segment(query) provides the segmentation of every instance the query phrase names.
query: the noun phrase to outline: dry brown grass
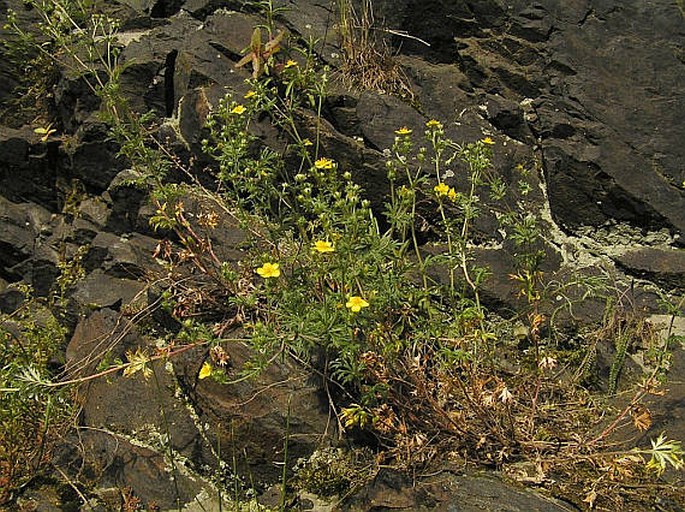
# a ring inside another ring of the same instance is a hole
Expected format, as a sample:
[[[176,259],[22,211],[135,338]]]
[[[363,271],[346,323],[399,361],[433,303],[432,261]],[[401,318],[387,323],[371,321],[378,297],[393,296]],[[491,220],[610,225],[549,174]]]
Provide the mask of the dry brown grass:
[[[392,52],[388,45],[378,34],[371,0],[363,0],[359,14],[352,4],[351,0],[338,0],[338,6],[340,18],[339,27],[342,52],[341,80],[345,86],[352,89],[373,90],[387,94],[392,94],[410,102],[414,100],[415,96],[408,77],[400,65],[396,61]]]

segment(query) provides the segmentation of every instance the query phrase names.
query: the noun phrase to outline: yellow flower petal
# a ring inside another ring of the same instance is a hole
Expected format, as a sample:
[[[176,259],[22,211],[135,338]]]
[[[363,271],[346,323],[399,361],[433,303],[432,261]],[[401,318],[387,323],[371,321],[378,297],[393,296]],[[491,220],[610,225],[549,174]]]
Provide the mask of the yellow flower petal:
[[[438,197],[446,196],[448,195],[450,191],[450,187],[444,183],[440,183],[434,187],[434,191]]]
[[[256,269],[256,273],[265,279],[271,278],[275,278],[279,277],[281,273],[280,270],[280,265],[277,263],[265,263],[263,266]]]
[[[332,242],[327,241],[323,241],[319,240],[321,241],[316,241],[314,244],[314,248],[317,252],[321,253],[325,253],[334,252],[335,250]]]
[[[432,130],[439,130],[443,128],[443,127],[442,123],[434,119],[432,119],[427,122],[426,123],[426,127]]]
[[[292,60],[288,60],[285,64],[284,68],[287,69],[293,67],[298,66],[298,64],[296,61]]]
[[[410,135],[412,132],[412,130],[405,126],[402,127],[395,131],[396,134],[401,136]]]
[[[350,309],[353,313],[357,313],[361,311],[361,309],[369,306],[369,303],[361,297],[357,296],[351,296],[346,303],[346,307]]]
[[[202,366],[198,375],[198,380],[202,380],[208,377],[212,374],[213,369],[210,363],[209,362],[205,362]]]
[[[231,114],[235,114],[239,115],[243,114],[246,110],[246,108],[242,105],[236,105],[230,112]]]
[[[482,139],[481,140],[482,143],[489,145],[494,145],[495,143],[495,141],[489,136]]]
[[[317,169],[324,170],[328,170],[333,169],[334,165],[334,161],[330,159],[323,157],[315,161],[314,165]]]

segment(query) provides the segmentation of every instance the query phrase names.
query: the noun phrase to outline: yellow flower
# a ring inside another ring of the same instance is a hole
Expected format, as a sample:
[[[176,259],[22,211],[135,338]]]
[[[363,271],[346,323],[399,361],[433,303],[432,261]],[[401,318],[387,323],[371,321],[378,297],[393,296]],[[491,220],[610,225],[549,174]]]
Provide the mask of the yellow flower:
[[[313,142],[307,138],[306,138],[302,140],[302,145],[306,147],[312,146],[313,144]]]
[[[314,165],[317,169],[324,170],[328,170],[333,169],[334,165],[334,161],[330,159],[322,157],[321,159],[316,160]]]
[[[198,375],[198,380],[202,380],[208,377],[212,374],[213,369],[210,363],[209,362],[205,362],[202,366]]]
[[[298,66],[298,64],[296,61],[292,60],[288,60],[285,64],[284,69],[287,69],[291,67]]]
[[[271,278],[275,278],[279,277],[281,273],[280,270],[280,265],[277,263],[270,263],[266,262],[263,266],[256,269],[257,274],[259,274],[262,278],[266,279]]]
[[[430,129],[439,130],[443,128],[443,124],[438,121],[434,119],[430,119],[426,124],[426,127]]]
[[[450,188],[447,194],[448,199],[454,202],[457,198],[457,193],[455,189],[454,188]]]
[[[249,99],[255,96],[256,94],[257,93],[253,90],[249,90],[244,96],[245,99]]]
[[[481,140],[482,143],[489,145],[494,145],[495,143],[495,141],[489,136],[482,139]]]
[[[412,132],[412,130],[405,126],[402,127],[395,131],[396,134],[401,136],[410,135]]]
[[[369,306],[369,303],[361,297],[357,296],[351,296],[347,302],[346,307],[350,309],[353,313],[357,313],[361,311],[361,309]]]
[[[246,110],[246,108],[242,105],[236,105],[230,112],[231,114],[235,114],[239,115],[243,114]]]
[[[314,248],[317,252],[322,253],[334,252],[335,250],[332,242],[319,240],[314,243]]]
[[[446,196],[448,195],[450,191],[450,187],[444,183],[440,183],[434,187],[434,191],[438,197]]]

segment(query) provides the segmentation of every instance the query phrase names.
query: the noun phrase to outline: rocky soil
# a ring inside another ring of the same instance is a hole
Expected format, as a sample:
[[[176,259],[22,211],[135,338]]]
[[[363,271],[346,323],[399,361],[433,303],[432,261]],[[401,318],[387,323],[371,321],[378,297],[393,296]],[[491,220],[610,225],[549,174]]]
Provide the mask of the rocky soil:
[[[386,36],[417,95],[413,105],[378,91],[333,89],[325,110],[329,125],[325,143],[334,157],[372,194],[382,191],[385,174],[382,150],[392,145],[393,130],[405,125],[420,132],[427,118],[444,119],[448,134],[458,141],[490,136],[496,141],[495,164],[509,178],[521,162],[539,171],[536,194],[545,225],[548,276],[605,271],[632,291],[635,306],[659,314],[652,283],[666,291],[685,293],[685,144],[685,18],[678,3],[666,0],[451,0],[374,0],[375,17],[394,32]],[[58,134],[44,142],[34,131],[36,124],[10,105],[20,72],[0,56],[0,247],[0,310],[10,312],[21,299],[16,283],[30,283],[41,296],[53,291],[61,262],[85,246],[85,276],[68,296],[70,340],[64,351],[68,371],[93,370],[106,347],[123,356],[127,349],[154,344],[154,321],[142,326],[124,313],[157,300],[145,280],[160,269],[151,256],[159,239],[147,224],[152,210],[143,193],[126,182],[130,173],[96,114],[98,101],[77,78],[63,72],[48,101]],[[288,459],[305,458],[336,435],[319,382],[289,361],[274,365],[255,383],[223,386],[196,378],[205,355],[199,351],[186,353],[158,371],[159,381],[117,377],[81,385],[79,427],[54,454],[55,465],[71,478],[94,484],[101,501],[117,509],[127,486],[146,503],[154,502],[163,510],[186,505],[188,510],[216,510],[216,490],[208,475],[221,482],[232,462],[257,483],[263,503],[278,503],[286,422],[290,415]],[[250,70],[233,68],[260,17],[234,0],[121,0],[112,4],[122,19],[123,60],[128,63],[121,85],[142,112],[153,108],[191,151],[198,154],[206,108],[230,90],[242,96]],[[502,481],[497,475],[464,473],[460,468],[447,468],[439,474],[412,482],[388,470],[343,505],[329,505],[310,496],[301,500],[300,510],[576,511],[574,507]],[[321,60],[335,66],[340,58],[333,2],[319,0],[276,1],[287,8],[277,20],[297,42],[310,35],[321,40],[317,48]],[[667,429],[671,437],[685,440],[685,355],[680,348],[674,355],[672,393],[653,404],[655,421],[645,439]],[[505,249],[484,245],[478,253],[494,272],[485,289],[489,303],[504,311],[517,308],[516,288],[507,277],[513,263]],[[78,510],[79,497],[36,482],[18,498],[18,510]],[[221,250],[234,260],[240,259],[240,230],[226,231]],[[0,0],[0,14],[11,6],[30,19],[19,0]],[[601,307],[588,307],[581,312],[591,322],[601,318]],[[230,354],[236,365],[247,358],[245,347]],[[273,128],[262,127],[266,143],[278,137]],[[178,455],[170,468],[164,452],[170,448]],[[675,505],[661,504],[659,510],[679,510]]]

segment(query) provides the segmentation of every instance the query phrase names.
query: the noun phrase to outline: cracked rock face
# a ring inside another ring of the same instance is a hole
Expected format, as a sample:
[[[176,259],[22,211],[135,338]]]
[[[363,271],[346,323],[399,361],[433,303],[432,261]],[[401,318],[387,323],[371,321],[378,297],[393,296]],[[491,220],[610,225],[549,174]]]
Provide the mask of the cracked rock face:
[[[570,230],[581,225],[600,225],[609,219],[617,219],[645,229],[667,226],[675,233],[681,233],[685,225],[684,147],[682,140],[685,124],[681,114],[685,109],[685,20],[676,2],[633,0],[520,1],[409,1],[374,4],[390,24],[430,43],[430,48],[412,40],[400,40],[402,53],[420,55],[434,62],[454,64],[469,80],[459,86],[473,99],[504,98],[518,102],[526,100],[531,110],[526,117],[540,146],[553,214],[556,220]]]

